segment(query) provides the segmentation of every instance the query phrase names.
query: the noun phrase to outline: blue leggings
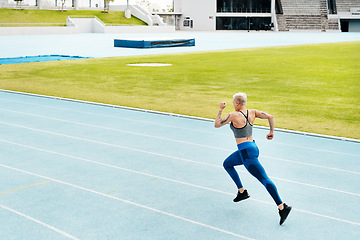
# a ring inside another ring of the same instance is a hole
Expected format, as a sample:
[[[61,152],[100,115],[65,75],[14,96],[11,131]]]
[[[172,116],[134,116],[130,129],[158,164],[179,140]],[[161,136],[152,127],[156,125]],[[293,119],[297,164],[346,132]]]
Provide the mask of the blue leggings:
[[[247,170],[256,178],[262,183],[277,205],[281,204],[282,202],[276,188],[275,184],[270,180],[265,171],[263,167],[260,163],[258,159],[259,154],[259,150],[257,146],[255,142],[245,142],[238,145],[238,150],[233,153],[224,161],[223,166],[230,176],[235,183],[238,189],[242,188],[243,186],[240,179],[238,174],[234,167],[238,165],[244,165]]]

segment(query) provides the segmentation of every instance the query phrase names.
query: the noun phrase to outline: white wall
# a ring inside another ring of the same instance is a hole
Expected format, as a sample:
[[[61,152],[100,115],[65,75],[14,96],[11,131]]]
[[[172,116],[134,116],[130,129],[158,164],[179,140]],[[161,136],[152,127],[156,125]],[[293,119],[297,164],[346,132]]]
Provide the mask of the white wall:
[[[201,31],[199,30],[211,31],[216,30],[216,0],[175,0],[175,12],[181,12],[182,14],[180,21],[180,30],[190,30]],[[185,17],[189,17],[193,19],[193,28],[185,27],[183,26],[183,22]]]
[[[103,9],[104,7],[104,0],[76,0],[77,2],[76,4],[79,9],[88,9],[89,7]],[[38,4],[41,1],[42,1],[42,9],[47,8],[56,9],[61,8],[61,0],[57,0],[57,6],[55,6],[55,0],[43,0],[38,0]],[[160,5],[155,2],[151,0],[149,0],[150,5],[148,9],[154,9],[159,10],[161,13],[163,9],[167,9],[167,5],[172,5],[170,0],[166,5]],[[13,7],[17,4],[12,0],[0,0],[0,7]],[[37,0],[23,0],[22,5],[25,6],[29,6],[33,8],[35,7],[36,1]],[[127,4],[127,0],[113,0],[115,1],[110,3],[110,6],[115,5],[122,5]],[[72,8],[72,0],[66,0],[65,3],[64,8],[68,8],[66,9]],[[139,5],[140,0],[129,0],[129,5]]]
[[[52,34],[73,34],[78,33],[78,28],[74,27],[1,27],[0,30],[0,36],[11,35],[40,35],[47,34],[45,35]]]
[[[93,32],[93,22],[96,21],[92,18],[86,19],[88,18],[72,18],[71,17],[72,21],[78,29],[78,32],[81,33],[89,33]]]
[[[109,27],[107,25],[104,29],[104,33],[171,33],[175,32],[175,27],[173,26],[113,26]]]
[[[77,4],[80,9],[82,8],[86,8],[90,7],[92,8],[96,8],[96,3],[97,5],[97,7],[103,9],[104,7],[104,0],[77,0]],[[65,1],[71,2],[71,0],[67,0]],[[57,0],[60,1],[62,0]],[[111,7],[111,2],[110,5]]]
[[[26,35],[49,34],[66,34],[89,33],[170,33],[175,32],[175,26],[111,26],[106,26],[100,21],[95,18],[68,18],[67,23],[71,26],[63,27],[0,27],[0,36],[5,35]]]
[[[131,5],[129,6],[131,14],[132,15],[145,22],[146,23],[150,26],[156,25],[159,26],[166,26],[161,18],[157,15],[153,15],[145,8],[139,5]],[[117,5],[111,6],[111,4],[109,10],[112,11],[126,11],[124,10],[128,7],[125,5]]]

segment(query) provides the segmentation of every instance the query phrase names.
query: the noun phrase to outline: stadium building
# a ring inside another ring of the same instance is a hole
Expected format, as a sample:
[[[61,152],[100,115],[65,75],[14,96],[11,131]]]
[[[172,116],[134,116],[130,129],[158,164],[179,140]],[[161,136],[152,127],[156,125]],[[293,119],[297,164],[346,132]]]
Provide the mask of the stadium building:
[[[174,24],[177,30],[213,31],[216,30],[236,30],[257,31],[261,30],[282,31],[297,31],[301,30],[314,31],[331,31],[354,32],[360,32],[360,0],[173,0],[173,8],[174,12],[168,13],[153,13],[161,16],[165,22]],[[104,7],[104,0],[65,0],[65,8],[84,9],[100,9]],[[62,4],[62,0],[23,0],[23,5],[31,8],[48,9],[60,8]],[[0,7],[14,7],[16,1],[12,0],[0,0]],[[116,0],[110,5],[125,4],[125,0]],[[131,5],[134,2],[130,0]]]
[[[179,29],[184,30],[265,30],[284,31],[305,30],[328,31],[360,32],[360,0],[195,0],[174,0],[174,7],[175,13],[182,14],[177,16],[177,25]]]

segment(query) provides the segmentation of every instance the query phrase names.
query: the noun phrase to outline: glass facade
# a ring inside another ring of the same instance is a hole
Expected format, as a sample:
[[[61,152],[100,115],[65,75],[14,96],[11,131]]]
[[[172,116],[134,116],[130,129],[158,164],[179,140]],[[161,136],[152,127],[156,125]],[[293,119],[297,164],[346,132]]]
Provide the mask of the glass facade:
[[[271,28],[271,17],[217,17],[216,20],[216,30],[270,30]]]
[[[336,4],[336,0],[327,0],[328,12],[330,14],[337,14]]]
[[[217,12],[220,13],[228,13],[226,12],[233,13],[270,13],[271,11],[271,0],[217,0]]]

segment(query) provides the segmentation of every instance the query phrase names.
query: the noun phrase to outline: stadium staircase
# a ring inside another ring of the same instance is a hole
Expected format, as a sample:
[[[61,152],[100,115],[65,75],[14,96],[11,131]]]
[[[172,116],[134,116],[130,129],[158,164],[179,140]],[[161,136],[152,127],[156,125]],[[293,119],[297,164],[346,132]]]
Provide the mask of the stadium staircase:
[[[277,14],[278,27],[279,31],[307,30],[329,31],[330,30],[339,30],[339,25],[337,19],[328,19],[328,15],[327,0],[281,0],[282,13]]]
[[[349,13],[352,7],[353,8],[360,8],[360,0],[336,0],[337,12],[340,13]]]

